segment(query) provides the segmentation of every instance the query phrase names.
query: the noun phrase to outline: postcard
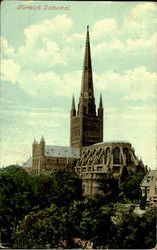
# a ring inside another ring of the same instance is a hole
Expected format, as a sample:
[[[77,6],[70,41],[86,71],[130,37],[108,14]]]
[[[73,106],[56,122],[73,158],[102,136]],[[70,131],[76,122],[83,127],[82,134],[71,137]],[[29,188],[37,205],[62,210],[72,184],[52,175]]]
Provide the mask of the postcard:
[[[0,116],[1,123],[0,130],[0,179],[0,207],[0,247],[21,248],[64,248],[117,249],[121,248],[152,249],[155,244],[156,222],[155,205],[157,201],[156,176],[156,54],[156,12],[157,8],[154,2],[146,1],[113,1],[3,1],[1,8],[1,69]]]

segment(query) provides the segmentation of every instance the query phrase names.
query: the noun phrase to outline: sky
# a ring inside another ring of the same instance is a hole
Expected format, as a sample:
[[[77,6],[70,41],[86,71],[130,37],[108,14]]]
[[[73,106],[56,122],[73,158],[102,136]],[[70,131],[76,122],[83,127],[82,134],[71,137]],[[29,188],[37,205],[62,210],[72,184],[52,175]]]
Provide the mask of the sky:
[[[0,134],[1,138],[0,151],[0,167],[12,164],[21,164],[27,160],[31,154],[34,137],[38,142],[43,134],[47,145],[56,145],[69,146],[70,138],[70,113],[72,97],[74,93],[77,107],[81,86],[81,82],[87,25],[89,25],[95,97],[97,106],[102,92],[104,112],[104,141],[120,140],[129,141],[135,149],[136,156],[143,159],[143,163],[154,170],[156,166],[156,59],[156,29],[157,21],[156,14],[157,8],[154,2],[108,2],[34,1],[3,1],[1,9],[1,57],[2,63],[1,67],[0,116]],[[63,10],[53,10],[52,6],[58,7],[62,6],[68,8]],[[17,7],[23,5],[22,10]],[[34,10],[29,8],[33,6]]]

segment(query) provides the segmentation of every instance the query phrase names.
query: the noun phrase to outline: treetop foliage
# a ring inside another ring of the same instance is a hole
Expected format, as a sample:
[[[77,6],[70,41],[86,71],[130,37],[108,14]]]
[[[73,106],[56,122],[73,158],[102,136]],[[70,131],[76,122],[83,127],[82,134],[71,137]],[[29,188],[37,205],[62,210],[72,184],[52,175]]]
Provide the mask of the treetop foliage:
[[[2,242],[7,242],[11,248],[17,248],[86,248],[88,244],[94,248],[106,248],[110,249],[129,248],[143,248],[148,249],[154,247],[156,242],[155,233],[156,235],[156,212],[155,208],[147,209],[144,215],[140,216],[134,213],[134,206],[132,201],[139,199],[139,193],[140,173],[136,176],[127,176],[125,172],[120,186],[114,179],[107,183],[106,193],[86,197],[82,196],[82,186],[80,180],[77,179],[74,174],[68,171],[61,171],[42,174],[38,176],[31,176],[23,169],[18,166],[11,166],[0,170],[0,229],[2,236]],[[119,194],[123,192],[127,203],[122,203]]]

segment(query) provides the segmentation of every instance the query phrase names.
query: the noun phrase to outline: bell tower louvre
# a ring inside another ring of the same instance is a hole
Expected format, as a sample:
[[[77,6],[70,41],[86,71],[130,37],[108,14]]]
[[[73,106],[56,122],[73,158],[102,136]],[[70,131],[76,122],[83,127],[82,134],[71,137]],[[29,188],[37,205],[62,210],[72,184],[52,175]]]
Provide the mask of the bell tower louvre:
[[[98,111],[96,114],[96,108],[94,94],[93,82],[92,69],[91,54],[90,49],[89,26],[87,26],[87,30],[85,50],[83,69],[82,77],[81,92],[79,100],[78,109],[76,112],[75,104],[75,100],[74,95],[72,100],[71,117],[71,121],[70,126],[71,124],[70,133],[70,145],[71,147],[80,148],[84,146],[88,146],[103,141],[103,112],[102,95],[100,95],[100,101]]]

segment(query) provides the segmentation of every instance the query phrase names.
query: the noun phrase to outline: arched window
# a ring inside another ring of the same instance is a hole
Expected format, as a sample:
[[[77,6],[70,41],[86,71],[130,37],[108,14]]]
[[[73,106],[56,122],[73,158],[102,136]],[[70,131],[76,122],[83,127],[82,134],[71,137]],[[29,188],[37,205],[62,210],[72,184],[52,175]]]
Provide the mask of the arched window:
[[[104,155],[102,155],[99,160],[99,164],[103,164],[104,162]]]
[[[127,149],[126,146],[123,150],[124,154],[126,158],[126,165],[131,165],[132,163],[131,159],[131,155],[129,153],[128,147]]]
[[[97,153],[97,155],[100,155],[102,152],[103,148],[100,148]]]
[[[106,150],[106,156],[108,157],[110,152],[110,148],[108,147]]]
[[[113,151],[113,163],[116,164],[120,164],[120,151],[119,147],[116,147]]]
[[[110,153],[110,149],[109,146],[106,150],[105,159],[105,165],[107,162],[108,157],[109,158]]]

